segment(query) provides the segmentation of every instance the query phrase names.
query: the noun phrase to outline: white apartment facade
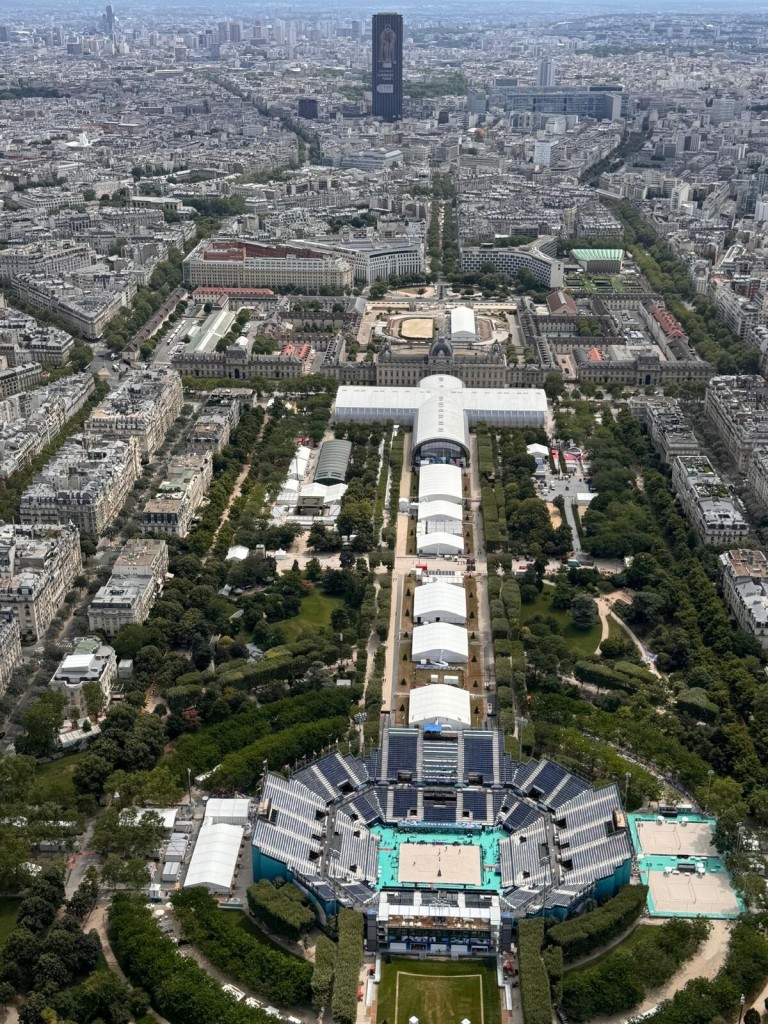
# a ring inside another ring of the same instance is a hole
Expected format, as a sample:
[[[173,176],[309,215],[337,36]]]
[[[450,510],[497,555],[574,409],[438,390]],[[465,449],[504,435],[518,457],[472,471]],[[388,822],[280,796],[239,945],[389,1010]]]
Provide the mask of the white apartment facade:
[[[83,571],[79,532],[73,525],[26,525],[0,524],[0,612],[11,612],[18,621],[21,634],[24,638],[38,638],[43,635],[61,606],[76,577]]]
[[[166,542],[161,540],[131,540],[125,544],[115,564],[109,581],[97,592],[88,610],[89,628],[111,637],[115,636],[124,625],[140,624],[146,620],[155,601],[162,591],[168,567],[168,547]]]

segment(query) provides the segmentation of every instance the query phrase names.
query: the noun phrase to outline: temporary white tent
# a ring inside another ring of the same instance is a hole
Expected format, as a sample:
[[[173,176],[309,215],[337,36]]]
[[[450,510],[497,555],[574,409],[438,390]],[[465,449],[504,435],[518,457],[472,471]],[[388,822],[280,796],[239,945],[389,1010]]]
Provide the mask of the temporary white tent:
[[[464,625],[467,620],[467,609],[466,594],[463,588],[437,579],[436,582],[423,584],[416,588],[414,595],[413,622],[429,623],[438,621]]]
[[[439,499],[429,502],[420,503],[418,507],[418,521],[452,520],[461,522],[463,518],[462,506],[455,502]]]
[[[417,554],[424,555],[464,554],[464,544],[462,534],[453,534],[441,531],[417,534],[416,540]]]
[[[430,502],[441,500],[462,503],[462,471],[458,466],[436,463],[422,465],[418,472],[419,486],[418,497],[420,502]]]
[[[468,659],[468,636],[466,628],[442,621],[414,627],[412,641],[412,661],[429,661],[455,663],[466,663]]]
[[[231,889],[243,836],[243,827],[222,823],[214,824],[207,821],[203,823],[192,855],[183,888],[202,886],[212,893],[228,893]]]
[[[409,724],[446,724],[457,727],[471,726],[471,705],[469,693],[456,687],[442,684],[433,684],[412,690],[409,702]]]
[[[250,800],[246,798],[212,798],[207,801],[205,811],[205,820],[214,823],[225,823],[242,827],[248,823],[249,818]]]
[[[452,341],[476,341],[477,335],[475,316],[474,312],[470,307],[464,306],[458,306],[451,310],[450,320],[451,324],[450,332]]]

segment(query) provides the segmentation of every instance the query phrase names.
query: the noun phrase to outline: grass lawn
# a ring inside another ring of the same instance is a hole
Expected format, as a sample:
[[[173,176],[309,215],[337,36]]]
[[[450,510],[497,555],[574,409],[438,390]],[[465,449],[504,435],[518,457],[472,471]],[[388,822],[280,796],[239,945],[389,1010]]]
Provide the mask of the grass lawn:
[[[500,995],[497,983],[494,960],[480,960],[467,962],[431,961],[417,961],[406,959],[393,959],[391,963],[384,963],[377,1007],[377,1024],[408,1024],[409,1019],[414,1016],[423,1024],[457,1024],[466,1017],[474,1024],[500,1024]]]
[[[591,968],[597,965],[612,953],[620,951],[625,952],[633,952],[638,943],[642,943],[644,939],[655,927],[651,925],[638,925],[632,933],[620,943],[612,947],[602,954],[590,960],[582,966],[578,964],[570,966],[565,964],[564,973],[569,973],[573,971],[586,970]]]
[[[75,807],[77,800],[77,794],[72,781],[72,774],[80,761],[85,755],[85,751],[60,758],[36,767],[35,778],[35,783],[30,799],[35,803],[55,802],[64,807]]]
[[[21,901],[20,897],[2,897],[0,900],[0,947],[1,949],[7,937],[14,928],[19,907]]]
[[[252,921],[244,911],[228,910],[220,910],[241,929],[255,940],[264,945],[279,951],[284,954],[291,955],[286,949],[274,941]]]
[[[312,592],[302,599],[300,613],[290,619],[283,620],[273,624],[281,628],[286,642],[292,642],[304,635],[314,635],[319,628],[329,628],[331,624],[331,616],[334,609],[344,607],[343,599],[324,595],[319,589],[315,588]]]
[[[581,657],[593,654],[599,645],[602,630],[599,620],[589,631],[578,630],[572,623],[570,616],[566,611],[552,610],[551,603],[554,588],[546,586],[532,604],[521,604],[521,623],[525,624],[536,615],[543,615],[550,616],[558,622],[562,633],[575,653]]]

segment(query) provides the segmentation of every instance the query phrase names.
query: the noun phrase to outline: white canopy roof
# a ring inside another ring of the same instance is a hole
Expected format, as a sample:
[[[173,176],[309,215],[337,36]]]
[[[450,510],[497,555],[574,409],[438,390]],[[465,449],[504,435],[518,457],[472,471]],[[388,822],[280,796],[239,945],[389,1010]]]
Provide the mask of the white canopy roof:
[[[442,684],[432,684],[411,691],[409,703],[409,724],[434,723],[446,722],[456,726],[471,726],[471,705],[469,693],[456,687]]]
[[[416,543],[418,554],[461,554],[464,550],[464,544],[463,537],[459,534],[454,534],[438,531],[425,534],[417,534]]]
[[[462,472],[458,466],[437,463],[423,465],[419,470],[418,476],[419,482],[418,502],[429,502],[441,499],[456,502],[462,502]]]
[[[461,521],[463,517],[463,513],[461,504],[440,499],[432,501],[420,503],[418,507],[418,521],[431,520],[452,520]]]
[[[247,824],[249,818],[250,800],[246,798],[211,798],[206,802],[205,816],[206,821],[211,821],[215,823],[223,822],[243,826]]]
[[[414,608],[413,612],[414,620],[420,618],[425,619],[437,616],[442,617],[441,613],[448,615],[453,619],[466,622],[467,616],[467,606],[466,593],[463,588],[438,579],[434,582],[424,583],[417,587],[414,593]]]
[[[466,663],[468,659],[468,635],[465,627],[445,622],[437,622],[414,627],[412,642],[412,661],[443,661],[451,663]]]
[[[467,306],[461,305],[451,310],[450,318],[451,326],[451,336],[454,338],[475,337],[476,333],[475,315],[473,309]]]
[[[231,887],[243,836],[243,829],[239,826],[222,823],[215,824],[204,821],[192,855],[183,887],[203,886],[214,892],[227,892]]]
[[[390,419],[399,424],[413,424],[420,407],[440,394],[450,393],[450,400],[459,409],[465,411],[470,426],[480,421],[503,426],[545,426],[548,403],[543,389],[526,388],[488,389],[481,388],[465,389],[461,381],[448,375],[431,375],[420,382],[418,387],[376,387],[349,385],[340,386],[337,393],[335,417],[337,421],[377,422]]]

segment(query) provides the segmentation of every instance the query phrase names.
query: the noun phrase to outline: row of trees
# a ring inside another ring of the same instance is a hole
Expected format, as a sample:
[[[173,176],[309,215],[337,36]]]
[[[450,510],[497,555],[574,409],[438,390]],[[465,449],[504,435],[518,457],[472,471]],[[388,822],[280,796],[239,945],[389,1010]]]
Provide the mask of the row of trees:
[[[179,955],[177,947],[161,933],[151,913],[144,905],[144,897],[119,893],[115,896],[109,912],[109,931],[110,943],[117,959],[128,979],[143,988],[148,994],[154,1008],[172,1024],[237,1024],[268,1024],[269,1019],[263,1013],[236,1002],[194,960]]]
[[[709,932],[709,923],[702,919],[685,920],[673,918],[659,927],[642,926],[623,948],[623,944],[593,965],[566,974],[563,985],[562,1006],[569,1019],[577,1022],[589,1020],[598,1015],[624,1013],[638,1006],[648,992],[664,985],[685,962],[693,956]]]
[[[712,552],[698,549],[687,524],[669,489],[668,477],[657,470],[649,442],[632,418],[622,411],[616,421],[607,420],[592,436],[594,480],[599,494],[584,517],[585,545],[594,552],[634,553],[633,565],[623,573],[623,581],[636,592],[630,606],[618,609],[657,654],[657,666],[669,673],[673,688],[684,694],[683,701],[671,706],[676,714],[661,717],[649,707],[644,714],[654,719],[657,732],[676,734],[724,779],[732,775],[736,783],[726,816],[752,813],[768,821],[768,780],[762,762],[768,750],[768,701],[762,701],[764,653],[754,639],[732,625],[716,587],[717,561]],[[704,690],[706,717],[714,721],[708,727],[689,712]],[[634,479],[641,473],[644,485],[641,492]]]
[[[518,956],[521,998],[524,1024],[551,1024],[553,1017],[552,996],[549,973],[541,952],[544,940],[545,924],[542,919],[519,920],[518,927]]]
[[[342,907],[338,916],[338,942],[334,972],[331,1005],[332,1018],[335,1024],[354,1024],[357,1017],[357,996],[360,972],[363,961],[363,917],[359,912]]]
[[[632,252],[633,257],[653,288],[664,296],[668,308],[680,321],[699,355],[714,364],[719,374],[753,373],[758,371],[759,352],[745,345],[719,318],[713,305],[702,297],[695,295],[688,269],[675,255],[669,243],[659,237],[641,213],[633,208],[627,200],[608,204],[624,225],[625,246]]]
[[[87,879],[76,893],[65,913],[59,914],[64,898],[63,868],[53,866],[40,872],[32,882],[20,906],[15,926],[7,938],[0,954],[0,990],[4,1002],[14,994],[25,994],[26,998],[18,1017],[25,1024],[37,1024],[45,1019],[45,1011],[50,1007],[76,983],[82,983],[101,961],[101,943],[95,930],[84,935],[80,925],[81,912],[90,902],[92,893],[81,893],[85,885],[91,890],[95,884],[92,878]],[[138,998],[135,1005],[141,1011],[146,1008],[146,1002]]]
[[[8,523],[19,517],[21,496],[30,485],[33,479],[56,454],[66,441],[73,435],[81,431],[85,422],[95,407],[108,392],[108,386],[103,382],[97,380],[93,394],[80,411],[67,422],[57,436],[24,468],[15,472],[6,480],[0,494],[0,519]]]
[[[174,910],[182,926],[184,935],[216,965],[244,985],[278,1005],[289,1006],[309,1001],[312,966],[306,961],[290,954],[268,941],[265,936],[251,934],[234,913],[222,912],[214,898],[203,889],[193,888],[176,893],[173,897]]]

